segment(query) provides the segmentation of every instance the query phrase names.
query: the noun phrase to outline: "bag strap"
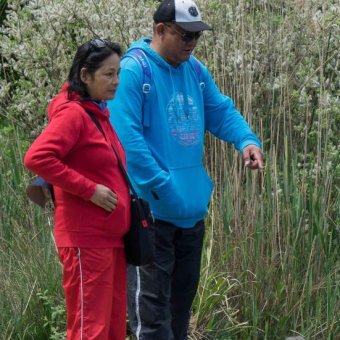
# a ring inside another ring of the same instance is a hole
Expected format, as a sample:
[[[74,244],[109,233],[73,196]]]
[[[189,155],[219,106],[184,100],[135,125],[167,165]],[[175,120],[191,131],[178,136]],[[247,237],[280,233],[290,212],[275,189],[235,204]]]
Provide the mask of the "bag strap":
[[[145,53],[142,49],[136,48],[134,48],[128,51],[128,52],[123,58],[129,57],[136,61],[140,66],[142,70],[143,77],[143,81],[142,90],[144,95],[149,93],[151,89],[152,75],[152,71],[151,66],[147,57]]]
[[[126,53],[122,59],[129,57],[135,60],[140,66],[142,70],[143,76],[143,81],[142,90],[144,95],[149,94],[151,89],[152,77],[152,70],[148,58],[143,50],[139,48],[133,48]],[[205,87],[205,83],[202,77],[202,68],[197,58],[191,55],[189,59],[190,63],[194,69],[197,75],[202,92]]]
[[[205,88],[205,82],[203,81],[202,74],[202,68],[197,58],[192,55],[191,55],[189,59],[189,61],[195,70],[199,81],[199,82],[202,92]]]
[[[134,197],[137,198],[138,198],[138,196],[134,188],[128,175],[120,158],[113,145],[110,143],[112,149],[117,159],[119,167],[123,175],[131,190]],[[96,117],[94,113],[86,109],[85,110],[98,129],[102,134],[105,140],[108,142],[102,127]]]

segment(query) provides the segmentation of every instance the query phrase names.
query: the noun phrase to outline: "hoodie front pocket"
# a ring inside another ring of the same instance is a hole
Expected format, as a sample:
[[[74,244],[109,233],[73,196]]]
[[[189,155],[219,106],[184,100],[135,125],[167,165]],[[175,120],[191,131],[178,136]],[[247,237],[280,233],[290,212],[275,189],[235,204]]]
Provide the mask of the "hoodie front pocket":
[[[213,188],[213,184],[202,165],[194,167],[175,169],[170,170],[170,179],[167,185],[158,193],[160,199],[154,201],[154,215],[160,218],[175,219],[196,218],[194,217],[204,218],[208,210],[208,206]]]

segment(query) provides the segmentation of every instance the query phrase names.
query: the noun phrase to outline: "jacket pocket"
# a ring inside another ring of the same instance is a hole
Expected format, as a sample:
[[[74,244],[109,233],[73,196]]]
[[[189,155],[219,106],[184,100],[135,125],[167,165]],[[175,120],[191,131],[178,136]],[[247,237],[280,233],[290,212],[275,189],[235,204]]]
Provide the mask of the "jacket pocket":
[[[170,179],[165,185],[155,191],[155,192],[159,199],[155,199],[154,194],[151,206],[155,216],[159,218],[173,219],[198,218],[204,218],[208,210],[208,206],[213,188],[213,184],[202,165],[198,166],[185,168],[179,168],[170,170]]]

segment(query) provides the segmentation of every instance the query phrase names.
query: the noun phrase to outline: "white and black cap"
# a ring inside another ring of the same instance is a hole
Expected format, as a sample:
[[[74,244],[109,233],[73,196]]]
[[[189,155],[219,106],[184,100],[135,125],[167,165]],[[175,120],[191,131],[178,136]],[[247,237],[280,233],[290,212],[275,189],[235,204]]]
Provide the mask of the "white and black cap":
[[[210,26],[202,21],[200,12],[197,6],[194,1],[188,0],[163,0],[154,14],[153,18],[155,23],[166,22],[175,22],[178,26],[187,31],[192,32],[197,32],[205,30],[211,30]]]

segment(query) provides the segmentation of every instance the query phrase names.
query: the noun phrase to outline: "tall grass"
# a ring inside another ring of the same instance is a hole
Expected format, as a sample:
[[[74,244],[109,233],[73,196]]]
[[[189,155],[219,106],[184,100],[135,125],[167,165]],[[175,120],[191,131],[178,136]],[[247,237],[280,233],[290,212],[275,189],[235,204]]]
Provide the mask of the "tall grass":
[[[215,72],[215,78],[223,92],[233,96],[241,110],[264,141],[266,167],[263,173],[251,173],[243,168],[240,158],[230,147],[211,137],[207,138],[206,162],[216,185],[210,213],[203,264],[202,282],[195,303],[193,328],[193,339],[283,339],[288,336],[300,335],[307,339],[336,339],[340,337],[339,270],[339,157],[333,157],[331,139],[336,128],[333,121],[339,119],[339,112],[324,98],[333,92],[326,86],[325,75],[332,32],[325,27],[317,38],[312,39],[311,17],[301,15],[312,3],[300,2],[300,12],[286,12],[292,3],[286,5],[273,2],[264,1],[257,3],[241,2],[227,6],[238,6],[232,28],[228,25],[228,20],[219,24],[220,32],[228,32],[221,42],[212,48],[213,61],[206,50],[201,51],[202,55],[206,54]],[[313,76],[319,81],[313,104],[306,100],[302,106],[301,92],[309,88],[307,84]],[[237,47],[241,61],[232,62],[227,58]],[[308,52],[300,56],[308,41]],[[268,53],[268,60],[262,54],[265,49]],[[299,75],[304,74],[304,78],[299,80]],[[263,49],[258,50],[259,43]]]
[[[336,203],[331,192],[335,181],[330,173],[326,173],[322,182],[316,187],[314,182],[305,182],[288,144],[282,158],[277,160],[274,150],[267,153],[266,168],[262,174],[245,171],[237,155],[215,140],[209,140],[215,147],[210,155],[214,164],[219,163],[218,167],[213,167],[212,175],[218,183],[210,209],[203,262],[201,285],[195,302],[191,328],[191,339],[283,339],[287,335],[300,334],[307,339],[335,339],[339,333],[338,314],[339,305],[338,246],[332,217]],[[2,277],[0,307],[0,333],[3,339],[62,339],[65,325],[65,318],[61,288],[60,267],[57,260],[49,223],[50,214],[32,206],[25,197],[24,188],[29,178],[22,165],[22,147],[17,135],[2,140],[5,146],[1,152],[0,171],[1,208],[0,231],[0,272]]]
[[[289,336],[300,335],[306,339],[338,339],[340,334],[339,271],[339,168],[339,50],[338,2],[331,0],[325,2],[312,0],[280,1],[265,0],[257,1],[199,1],[205,20],[215,27],[211,34],[205,33],[197,49],[197,55],[206,62],[222,92],[229,94],[263,141],[266,163],[265,171],[259,173],[244,169],[240,156],[228,145],[210,136],[206,137],[205,162],[216,185],[207,222],[200,287],[194,304],[190,328],[190,338],[198,340],[259,339],[284,339]],[[15,129],[0,129],[0,278],[0,333],[3,339],[62,339],[65,325],[65,315],[61,285],[61,271],[56,255],[49,222],[52,213],[37,208],[28,202],[24,192],[29,176],[22,166],[23,153],[29,144],[24,141],[29,131],[19,135]]]
[[[40,210],[29,203],[24,193],[25,187],[29,180],[28,175],[24,170],[22,162],[25,145],[13,130],[7,133],[1,129],[0,172],[0,204],[1,208],[0,215],[0,275],[1,279],[0,290],[0,339],[62,339],[61,335],[64,330],[64,311],[61,290],[60,268],[56,256],[51,230],[50,220],[51,216],[50,212]]]
[[[267,155],[267,167],[263,174],[246,174],[235,158],[232,166],[227,160],[223,169],[230,169],[225,180],[220,184],[224,186],[215,195],[211,209],[212,213],[206,241],[206,253],[204,257],[202,281],[195,307],[197,323],[195,330],[198,334],[205,334],[206,330],[212,339],[283,339],[287,335],[301,334],[307,339],[335,339],[339,332],[339,265],[338,240],[334,223],[331,217],[338,206],[331,194],[334,178],[328,174],[322,183],[316,187],[314,182],[306,183],[299,175],[299,170],[293,156],[289,163],[284,159],[290,155],[287,149],[283,159],[277,160],[273,151]]]

